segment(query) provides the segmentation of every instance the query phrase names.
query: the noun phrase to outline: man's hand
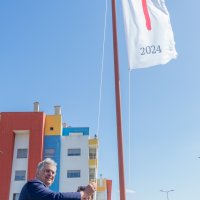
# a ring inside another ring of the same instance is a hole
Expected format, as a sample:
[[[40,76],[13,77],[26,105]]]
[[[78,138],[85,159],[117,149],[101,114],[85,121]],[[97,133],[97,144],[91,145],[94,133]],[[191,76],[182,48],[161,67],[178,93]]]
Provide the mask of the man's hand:
[[[81,200],[89,200],[89,197],[87,193],[83,191],[80,191],[81,195]]]
[[[92,197],[94,193],[97,189],[97,183],[95,182],[91,182],[88,186],[87,185],[83,191],[81,191],[81,200],[88,200],[92,199]]]

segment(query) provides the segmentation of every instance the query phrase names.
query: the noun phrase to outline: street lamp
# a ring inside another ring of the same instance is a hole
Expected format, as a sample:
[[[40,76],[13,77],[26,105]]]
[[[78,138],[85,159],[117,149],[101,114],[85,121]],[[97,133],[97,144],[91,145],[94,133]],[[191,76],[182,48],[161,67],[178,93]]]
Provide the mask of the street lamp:
[[[168,193],[173,191],[175,190],[160,190],[161,192],[165,192],[167,196],[167,200],[169,200],[169,196]]]

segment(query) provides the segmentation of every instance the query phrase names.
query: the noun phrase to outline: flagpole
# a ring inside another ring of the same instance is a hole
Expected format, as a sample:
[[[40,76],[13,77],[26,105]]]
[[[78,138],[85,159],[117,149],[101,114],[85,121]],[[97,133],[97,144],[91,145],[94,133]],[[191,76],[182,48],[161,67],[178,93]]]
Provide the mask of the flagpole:
[[[114,68],[115,86],[116,106],[116,116],[117,130],[117,134],[118,152],[118,156],[119,176],[119,184],[120,200],[126,200],[125,185],[124,167],[123,150],[123,146],[122,127],[121,112],[120,93],[120,84],[119,71],[118,52],[117,32],[116,12],[116,0],[112,0],[112,13],[113,33],[113,40],[114,60]]]

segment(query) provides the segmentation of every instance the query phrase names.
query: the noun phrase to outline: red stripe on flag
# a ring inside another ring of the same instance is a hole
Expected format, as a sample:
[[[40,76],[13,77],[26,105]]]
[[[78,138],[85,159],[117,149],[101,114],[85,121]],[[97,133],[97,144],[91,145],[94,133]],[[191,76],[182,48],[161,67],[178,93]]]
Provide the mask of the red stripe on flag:
[[[142,5],[145,18],[146,22],[146,26],[149,31],[151,30],[151,22],[148,11],[146,0],[142,0]]]

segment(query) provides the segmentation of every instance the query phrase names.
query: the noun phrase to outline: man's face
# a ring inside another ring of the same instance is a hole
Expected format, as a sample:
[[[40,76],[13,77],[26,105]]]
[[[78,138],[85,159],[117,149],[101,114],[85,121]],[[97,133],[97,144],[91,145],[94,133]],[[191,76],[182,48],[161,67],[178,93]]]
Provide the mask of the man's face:
[[[37,174],[37,178],[40,180],[48,187],[53,183],[55,178],[56,172],[56,167],[51,165],[46,164],[43,169],[38,171]]]

